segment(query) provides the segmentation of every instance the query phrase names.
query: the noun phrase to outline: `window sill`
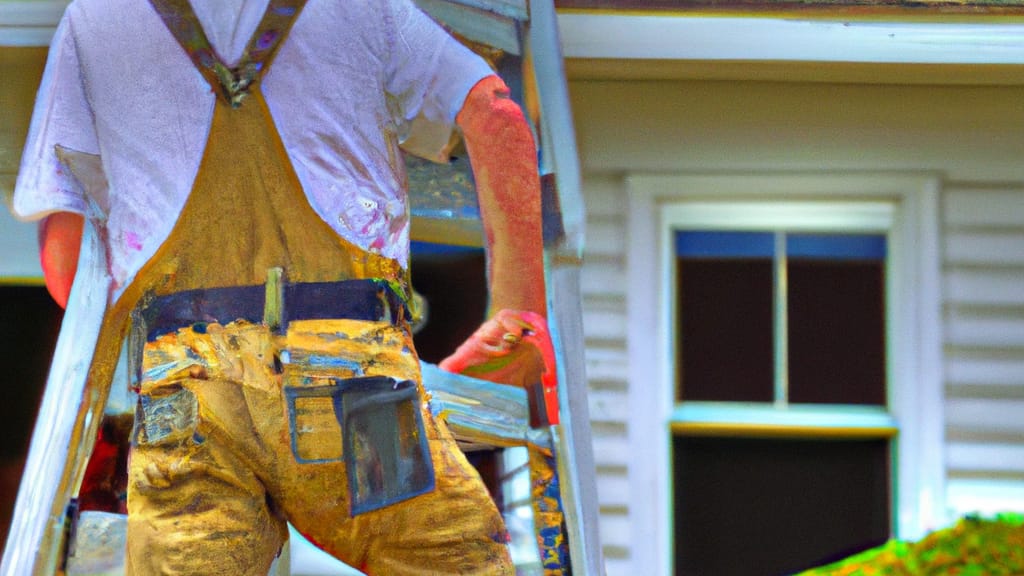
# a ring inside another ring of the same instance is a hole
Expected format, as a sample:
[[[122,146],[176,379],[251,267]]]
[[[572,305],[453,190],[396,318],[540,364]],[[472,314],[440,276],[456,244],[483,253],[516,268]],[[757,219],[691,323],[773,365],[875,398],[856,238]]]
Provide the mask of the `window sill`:
[[[899,433],[897,423],[884,407],[835,405],[798,405],[778,406],[770,404],[753,404],[714,402],[686,402],[676,406],[672,412],[670,426],[672,434],[687,436],[770,437],[857,439],[874,438],[893,438]]]

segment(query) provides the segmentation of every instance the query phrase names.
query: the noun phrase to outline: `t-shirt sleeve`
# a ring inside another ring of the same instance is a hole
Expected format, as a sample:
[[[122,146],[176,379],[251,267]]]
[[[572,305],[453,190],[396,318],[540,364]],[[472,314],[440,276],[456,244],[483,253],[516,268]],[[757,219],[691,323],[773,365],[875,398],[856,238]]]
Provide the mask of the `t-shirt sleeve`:
[[[386,26],[388,30],[389,54],[386,90],[392,99],[393,111],[403,145],[409,151],[432,160],[445,161],[455,119],[472,87],[482,79],[495,73],[486,62],[456,40],[408,0],[387,0],[388,16]]]
[[[86,214],[88,205],[83,184],[75,176],[71,167],[61,160],[60,150],[92,155],[99,153],[93,116],[87,99],[69,14],[65,13],[55,33],[37,97],[13,197],[13,212],[18,219],[29,220],[39,219],[52,212],[67,211]]]

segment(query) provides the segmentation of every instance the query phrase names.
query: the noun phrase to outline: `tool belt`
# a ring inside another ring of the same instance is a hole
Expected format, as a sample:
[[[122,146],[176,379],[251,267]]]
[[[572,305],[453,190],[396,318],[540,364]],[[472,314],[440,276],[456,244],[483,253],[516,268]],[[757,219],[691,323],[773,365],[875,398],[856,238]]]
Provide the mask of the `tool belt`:
[[[295,352],[287,347],[282,348],[278,365],[283,375],[282,396],[286,404],[291,453],[297,463],[314,466],[343,461],[347,478],[350,513],[354,517],[434,490],[435,476],[421,407],[422,402],[416,381],[381,375],[365,375],[363,358]],[[317,283],[282,284],[280,272],[273,268],[266,285],[188,290],[150,298],[138,311],[138,342],[144,333],[148,342],[187,326],[196,327],[208,322],[224,325],[240,320],[284,328],[293,320],[356,320],[385,322],[404,330],[408,326],[409,308],[386,280],[364,279]],[[134,442],[144,444],[193,437],[197,431],[181,428],[182,414],[195,413],[189,421],[201,421],[191,392],[183,389],[169,394],[141,393]],[[340,366],[354,375],[350,377],[331,376],[332,370]]]
[[[344,319],[387,322],[397,326],[405,325],[411,318],[408,306],[387,281],[378,279],[358,279],[334,282],[277,284],[271,281],[264,285],[200,289],[190,290],[152,298],[141,307],[139,319],[144,323],[147,342],[185,326],[206,323],[218,323],[224,325],[237,320],[243,320],[254,323],[266,322],[273,327],[285,327],[289,321],[320,319]]]

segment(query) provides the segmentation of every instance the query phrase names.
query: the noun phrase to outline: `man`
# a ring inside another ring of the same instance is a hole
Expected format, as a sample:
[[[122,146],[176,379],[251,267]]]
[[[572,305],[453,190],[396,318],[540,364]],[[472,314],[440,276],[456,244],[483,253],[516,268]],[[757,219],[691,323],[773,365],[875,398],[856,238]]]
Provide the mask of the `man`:
[[[135,333],[144,335],[139,407],[129,474],[129,574],[265,574],[285,535],[285,518],[327,551],[372,574],[512,573],[500,517],[442,423],[433,421],[425,405],[408,327],[408,210],[398,144],[422,123],[432,126],[417,152],[443,160],[453,122],[461,128],[474,170],[486,236],[492,318],[442,366],[477,373],[501,364],[500,379],[523,386],[538,381],[543,366],[536,349],[521,340],[543,330],[544,297],[538,183],[532,137],[521,113],[490,69],[404,0],[347,1],[315,0],[78,0],[69,7],[54,39],[17,185],[14,211],[23,218],[47,217],[41,228],[42,258],[48,288],[59,303],[67,302],[83,220],[88,216],[103,234],[110,270],[108,324],[132,314]]]

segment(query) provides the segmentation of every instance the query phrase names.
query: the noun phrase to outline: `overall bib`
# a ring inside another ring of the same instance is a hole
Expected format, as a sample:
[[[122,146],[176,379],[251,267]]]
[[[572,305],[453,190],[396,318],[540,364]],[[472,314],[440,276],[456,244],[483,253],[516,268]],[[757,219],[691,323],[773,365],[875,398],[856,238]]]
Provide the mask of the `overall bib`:
[[[239,65],[229,69],[214,54],[188,0],[150,0],[217,95],[209,137],[193,188],[173,232],[124,293],[123,301],[140,301],[131,331],[146,338],[139,378],[139,400],[129,468],[128,574],[265,574],[287,536],[286,521],[333,555],[372,574],[513,574],[503,522],[481,481],[456,446],[445,426],[433,420],[426,405],[407,319],[408,275],[397,262],[358,248],[337,235],[313,210],[293,169],[258,85],[304,4],[303,0],[272,0]]]

